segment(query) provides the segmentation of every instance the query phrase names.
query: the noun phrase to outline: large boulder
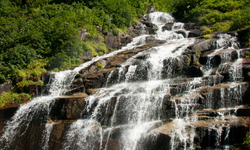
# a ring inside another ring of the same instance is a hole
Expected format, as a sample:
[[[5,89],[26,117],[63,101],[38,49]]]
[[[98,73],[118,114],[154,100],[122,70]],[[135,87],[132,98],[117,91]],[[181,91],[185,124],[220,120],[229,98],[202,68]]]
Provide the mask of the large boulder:
[[[188,38],[194,37],[198,37],[202,35],[202,31],[198,30],[191,30],[188,35]]]
[[[172,30],[173,23],[167,23],[162,27],[162,31],[168,30],[168,31]]]
[[[184,23],[184,29],[187,30],[193,30],[198,28],[200,28],[196,26],[196,23]]]
[[[105,43],[107,47],[112,49],[120,47],[119,46],[118,40],[117,36],[115,36],[110,32],[109,31],[105,37]]]
[[[65,96],[56,98],[55,101],[54,105],[51,110],[50,115],[51,119],[54,120],[71,119],[76,119],[80,118],[83,108],[84,110],[85,104],[85,97],[87,97],[86,93],[81,95],[71,96]]]
[[[88,51],[84,53],[81,59],[85,61],[90,61],[93,57],[93,55],[91,51]]]
[[[212,38],[214,39],[209,39],[193,45],[188,47],[188,49],[189,49],[195,52],[200,51],[202,52],[211,50],[216,49],[216,43],[217,39],[216,39]]]

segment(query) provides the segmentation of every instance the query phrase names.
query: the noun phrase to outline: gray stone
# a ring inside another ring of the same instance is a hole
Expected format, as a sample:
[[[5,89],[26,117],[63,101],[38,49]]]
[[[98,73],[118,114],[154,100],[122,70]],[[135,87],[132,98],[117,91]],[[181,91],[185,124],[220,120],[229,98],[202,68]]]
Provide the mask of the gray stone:
[[[198,30],[191,30],[188,34],[189,39],[191,37],[198,37],[202,35],[202,31]]]
[[[147,36],[145,42],[147,43],[151,41],[154,41],[155,40],[155,36]]]
[[[86,61],[90,61],[93,57],[92,55],[93,55],[91,51],[88,51],[84,53],[82,59],[82,60]]]
[[[11,91],[12,87],[12,81],[8,81],[8,82],[1,84],[0,85],[0,95],[2,92],[6,92]]]

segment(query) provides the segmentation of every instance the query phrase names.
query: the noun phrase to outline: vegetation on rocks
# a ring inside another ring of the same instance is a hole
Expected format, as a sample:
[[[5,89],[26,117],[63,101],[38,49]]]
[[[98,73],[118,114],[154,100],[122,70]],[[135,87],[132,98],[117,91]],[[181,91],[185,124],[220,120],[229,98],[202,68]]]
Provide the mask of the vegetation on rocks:
[[[11,102],[21,102],[26,100],[30,100],[31,96],[29,94],[23,93],[17,94],[19,93],[7,92],[3,92],[0,97],[0,107],[3,107],[6,103]]]
[[[250,27],[250,4],[248,0],[193,0],[178,0],[174,2],[173,7],[175,11],[174,14],[183,20],[196,22],[200,25],[207,25],[207,27],[203,27],[202,30],[204,35],[209,34],[213,32],[224,32],[228,31],[233,30],[245,29]]]

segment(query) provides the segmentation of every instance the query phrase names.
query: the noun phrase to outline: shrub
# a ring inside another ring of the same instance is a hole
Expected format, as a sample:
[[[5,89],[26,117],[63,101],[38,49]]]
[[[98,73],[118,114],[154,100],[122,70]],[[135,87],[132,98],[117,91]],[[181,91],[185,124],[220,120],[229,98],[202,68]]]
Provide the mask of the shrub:
[[[189,66],[191,62],[191,58],[189,57],[187,57],[188,61]]]
[[[225,32],[229,31],[231,27],[229,23],[225,22],[221,23],[215,23],[210,29],[214,32]]]
[[[38,85],[42,86],[43,84],[43,82],[41,80],[37,81],[35,81],[23,79],[22,81],[17,83],[17,87],[19,91],[19,92],[23,92],[28,93],[29,91],[29,85]]]
[[[202,24],[206,24],[208,25],[213,24],[215,23],[223,20],[223,14],[221,12],[214,10],[216,11],[211,11],[203,16],[201,18],[200,16],[200,21]]]
[[[197,61],[192,64],[194,65],[200,65],[200,63],[201,62]]]
[[[213,31],[209,28],[204,26],[204,27],[201,28],[203,36],[204,35],[211,34],[212,32]]]
[[[94,64],[100,68],[100,70],[103,69],[103,65],[98,62]]]
[[[243,145],[245,145],[249,150],[250,148],[250,131],[248,131],[245,138],[244,139]]]
[[[205,34],[207,35],[203,35],[204,39],[210,39],[211,37],[211,35],[209,34]]]
[[[201,53],[202,52],[198,50],[196,53],[197,58],[200,58]]]
[[[84,44],[84,50],[87,51],[91,51],[92,52],[92,56],[98,56],[98,54],[92,46],[92,42],[87,42],[85,43]]]
[[[28,100],[32,99],[30,98],[32,97],[28,94],[24,93],[19,94],[11,92],[3,92],[0,96],[0,107],[2,107],[8,102],[20,102]]]

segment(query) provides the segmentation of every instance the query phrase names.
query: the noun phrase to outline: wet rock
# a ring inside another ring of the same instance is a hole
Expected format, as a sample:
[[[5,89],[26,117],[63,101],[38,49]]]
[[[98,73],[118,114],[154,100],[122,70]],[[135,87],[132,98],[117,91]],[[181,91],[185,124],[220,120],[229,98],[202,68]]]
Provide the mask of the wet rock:
[[[182,30],[177,30],[179,31],[174,31],[178,34],[182,34],[185,39],[187,36],[186,31]]]
[[[161,75],[162,73],[162,78],[172,77],[181,73],[185,70],[188,66],[189,65],[187,61],[188,61],[188,60],[186,56],[181,56],[179,57],[173,58],[169,57],[171,58],[165,58],[167,59],[163,60],[163,67],[162,71]]]
[[[171,96],[170,94],[166,94],[163,99],[162,104],[162,112],[161,119],[165,121],[166,121],[174,117],[175,117],[175,110],[174,112],[175,107],[173,102],[171,100]]]
[[[187,30],[192,30],[200,28],[196,26],[196,23],[184,23],[184,29]]]
[[[139,148],[137,149],[150,150],[163,150],[170,149],[170,143],[171,137],[169,135],[158,133],[154,133],[150,134],[145,137],[141,138],[137,147]]]
[[[47,85],[49,83],[50,79],[53,75],[50,74],[53,73],[48,71],[46,72],[41,75],[41,79],[44,85]]]
[[[150,36],[146,37],[145,43],[146,42],[147,43],[155,40],[155,36]]]
[[[187,69],[186,73],[187,77],[199,77],[203,76],[203,72],[201,70],[201,65],[193,65]]]
[[[4,107],[0,108],[0,122],[3,122],[10,119],[16,112],[20,106],[21,105],[23,105],[31,101],[24,101],[26,102],[21,102],[17,103],[13,102],[6,103]],[[1,128],[0,131],[2,131]]]
[[[152,28],[148,28],[145,30],[149,33],[148,34],[152,35],[156,34],[156,33],[158,29],[158,28],[155,24]]]
[[[110,72],[114,70],[116,68],[111,68],[109,69],[103,69],[97,73],[91,74],[89,74],[83,77],[84,86],[87,88],[101,88],[104,84]]]
[[[53,122],[53,127],[50,135],[49,144],[49,150],[61,149],[62,145],[63,147],[64,137],[66,136],[67,132],[74,120],[62,120],[64,121]]]
[[[172,29],[173,23],[167,23],[162,27],[162,31],[168,30],[169,31],[173,30]]]
[[[158,29],[158,27],[154,24],[150,22],[142,21],[141,22],[146,25],[146,28],[145,29],[148,34],[156,34],[156,33]]]
[[[198,37],[202,35],[202,31],[198,30],[191,30],[188,34],[188,38],[194,37]]]
[[[29,85],[29,95],[33,97],[35,97],[41,95],[42,90],[42,86],[40,85]]]
[[[87,95],[83,96],[65,96],[56,98],[53,108],[51,109],[50,116],[52,120],[71,119],[76,119],[80,118],[81,113],[84,108],[85,104],[85,98]]]
[[[216,41],[218,40],[214,39],[209,39],[201,42],[188,47],[188,49],[189,49],[195,52],[199,50],[199,51],[204,52],[202,51],[207,51],[211,50],[216,49]]]
[[[243,76],[245,81],[250,81],[250,76],[248,74],[250,71],[250,58],[244,58],[242,62],[242,66]]]
[[[83,79],[81,78],[76,78],[72,83],[71,87],[74,88],[78,87],[83,85]]]
[[[122,46],[124,46],[132,41],[131,35],[130,37],[129,35],[122,33],[118,33],[117,37],[118,37],[119,44],[119,48]]]
[[[236,115],[237,116],[246,116],[250,117],[250,108],[248,106],[244,106],[246,107],[240,108],[238,109]]]
[[[237,31],[238,36],[237,36],[240,40],[240,44],[241,42],[243,46],[244,44],[242,43],[246,42],[248,42],[244,40],[244,37],[250,32],[250,28],[248,28],[246,29]]]
[[[85,91],[85,89],[84,85],[82,85],[80,86],[67,91],[66,93],[65,91],[65,95],[72,95],[76,93],[83,92]]]
[[[156,7],[154,6],[150,6],[147,11],[147,13],[153,13],[156,9]]]
[[[150,22],[145,22],[147,21],[143,22],[145,21],[140,22],[144,24],[148,27],[152,27],[151,28],[155,26],[154,24]]]
[[[249,84],[247,82],[243,82],[241,83],[223,84],[219,84],[214,86],[205,88],[203,89],[199,89],[201,93],[204,98],[203,108],[210,108],[214,109],[225,108],[235,107],[235,106],[243,104],[243,103],[245,100],[245,95],[249,95],[247,93]]]
[[[100,69],[97,65],[93,64],[94,65],[91,65],[88,71],[89,74],[95,73],[99,71]]]
[[[133,78],[130,80],[135,81],[144,81],[148,79],[148,66],[146,65],[141,65],[137,66],[137,67],[134,74]]]
[[[131,35],[129,37],[131,38],[132,36],[133,38],[141,35],[146,34],[146,32],[144,28],[145,28],[145,25],[140,22],[138,24],[134,26],[129,28],[127,31],[128,35]]]
[[[98,88],[94,89],[87,89],[86,92],[88,95],[91,95],[99,91],[101,89],[96,89]]]

